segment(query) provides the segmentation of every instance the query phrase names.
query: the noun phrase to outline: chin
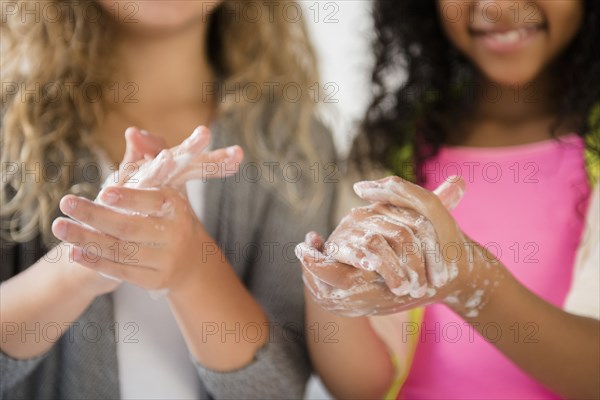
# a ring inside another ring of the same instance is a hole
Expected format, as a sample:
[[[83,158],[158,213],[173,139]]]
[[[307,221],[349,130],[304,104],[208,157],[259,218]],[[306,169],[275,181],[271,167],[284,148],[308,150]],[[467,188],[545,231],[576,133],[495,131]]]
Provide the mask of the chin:
[[[203,12],[203,7],[209,7],[204,2],[188,1],[173,1],[169,2],[161,1],[138,1],[139,9],[135,17],[143,25],[167,28],[176,28],[185,25],[191,21],[203,16],[208,13]]]
[[[164,31],[175,31],[201,20],[208,18],[209,15],[220,2],[215,1],[163,0],[154,0],[150,1],[146,0],[121,2],[112,0],[98,0],[99,4],[122,24],[127,28],[139,31],[147,30]]]
[[[506,65],[498,64],[488,68],[480,68],[480,70],[487,79],[497,85],[504,86],[523,86],[535,80],[539,73],[540,72],[538,68],[529,68],[519,65],[512,64]]]

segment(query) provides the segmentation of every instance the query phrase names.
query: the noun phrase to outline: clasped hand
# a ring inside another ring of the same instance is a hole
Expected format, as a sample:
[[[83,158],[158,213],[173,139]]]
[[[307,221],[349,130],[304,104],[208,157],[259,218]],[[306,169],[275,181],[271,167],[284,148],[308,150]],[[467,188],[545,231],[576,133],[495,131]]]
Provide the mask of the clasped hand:
[[[487,289],[493,286],[493,265],[495,260],[475,243],[467,239],[449,213],[463,197],[465,182],[456,177],[449,178],[434,193],[397,177],[389,177],[378,181],[366,181],[355,184],[354,189],[359,197],[371,203],[367,206],[354,208],[341,222],[325,243],[315,231],[307,234],[305,242],[297,246],[296,253],[303,265],[303,276],[306,287],[315,301],[326,310],[345,316],[389,314],[437,302],[444,302],[458,308],[467,316],[474,316],[483,303]]]
[[[210,141],[210,132],[202,126],[179,146],[161,151],[157,157],[135,160],[143,154],[128,158],[137,166],[134,174],[126,173],[125,162],[121,165],[119,179],[104,186],[95,202],[72,194],[61,198],[60,210],[70,218],[57,218],[53,225],[53,234],[70,245],[70,256],[72,260],[105,276],[128,282],[147,289],[176,289],[186,278],[198,259],[196,252],[203,242],[212,241],[192,209],[185,194],[185,182],[192,179],[218,178],[236,173],[243,156],[242,150],[237,146],[211,151],[206,150]]]

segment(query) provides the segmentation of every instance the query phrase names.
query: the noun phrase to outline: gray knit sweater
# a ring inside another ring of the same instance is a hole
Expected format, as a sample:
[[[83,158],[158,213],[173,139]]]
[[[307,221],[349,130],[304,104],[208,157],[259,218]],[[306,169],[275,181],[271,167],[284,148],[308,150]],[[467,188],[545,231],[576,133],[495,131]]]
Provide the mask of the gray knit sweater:
[[[303,289],[300,266],[294,256],[294,245],[303,240],[305,233],[312,229],[328,235],[334,199],[334,183],[327,183],[322,204],[312,213],[295,211],[292,205],[274,187],[255,180],[252,168],[245,159],[241,174],[224,180],[210,180],[204,190],[204,226],[221,248],[239,277],[267,313],[272,329],[268,343],[258,351],[252,363],[238,370],[230,372],[214,372],[197,363],[198,376],[203,388],[201,398],[301,398],[311,370],[303,331],[304,321]],[[46,399],[116,399],[120,397],[118,368],[114,330],[113,300],[110,294],[97,298],[78,320],[76,324],[44,355],[30,360],[15,360],[0,352],[0,398],[13,399],[29,398]],[[39,238],[30,242],[16,245],[2,242],[0,276],[3,281],[25,269],[42,257],[46,251]],[[213,147],[241,144],[236,119],[225,119],[213,128]],[[313,137],[317,144],[322,168],[329,162],[335,161],[334,150],[329,132],[316,121],[313,125]],[[315,177],[312,171],[304,170],[299,185],[310,185]],[[318,178],[324,180],[323,168]]]

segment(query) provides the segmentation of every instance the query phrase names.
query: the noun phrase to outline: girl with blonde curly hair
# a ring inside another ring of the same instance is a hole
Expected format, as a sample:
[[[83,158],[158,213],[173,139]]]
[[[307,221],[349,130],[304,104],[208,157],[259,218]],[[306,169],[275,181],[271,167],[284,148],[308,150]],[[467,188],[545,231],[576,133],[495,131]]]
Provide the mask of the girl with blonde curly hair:
[[[236,398],[301,397],[310,371],[303,333],[303,289],[292,248],[309,228],[326,232],[334,191],[304,167],[335,161],[330,134],[316,119],[318,99],[309,96],[317,79],[314,55],[301,19],[290,20],[282,7],[299,9],[295,2],[210,1],[6,1],[2,13],[2,101],[0,111],[2,178],[0,201],[2,261],[0,362],[2,373],[0,391],[5,398]],[[297,217],[294,223],[281,224],[281,219]],[[289,165],[301,171],[292,175]]]

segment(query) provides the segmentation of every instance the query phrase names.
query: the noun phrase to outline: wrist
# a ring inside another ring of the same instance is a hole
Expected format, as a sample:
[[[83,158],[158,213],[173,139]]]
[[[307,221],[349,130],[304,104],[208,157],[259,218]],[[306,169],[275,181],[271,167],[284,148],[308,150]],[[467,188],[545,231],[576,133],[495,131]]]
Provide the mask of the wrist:
[[[231,267],[215,241],[205,232],[202,231],[196,235],[197,245],[191,248],[199,249],[199,253],[193,257],[184,258],[187,265],[180,267],[185,267],[183,273],[179,273],[166,288],[168,290],[167,295],[170,298],[175,298],[199,291],[207,291],[214,287],[213,282],[219,281],[223,281],[224,274],[232,271]],[[211,288],[205,286],[210,284]]]
[[[501,284],[505,277],[506,270],[502,263],[488,251],[472,241],[469,245],[471,250],[463,263],[463,273],[458,278],[453,288],[450,292],[441,302],[447,306],[464,319],[475,318],[484,310]]]
[[[196,265],[191,266],[185,275],[181,276],[176,282],[166,288],[166,296],[169,301],[184,298],[189,294],[197,293],[202,290],[201,286],[202,282],[202,278],[199,276],[202,265]]]
[[[67,284],[69,292],[74,293],[79,293],[84,296],[90,301],[101,295],[108,293],[114,290],[119,286],[120,282],[105,277],[93,270],[79,264],[73,259],[71,247],[62,242],[59,246],[62,255],[61,262],[63,264],[61,280]]]

